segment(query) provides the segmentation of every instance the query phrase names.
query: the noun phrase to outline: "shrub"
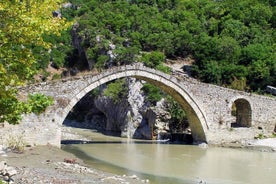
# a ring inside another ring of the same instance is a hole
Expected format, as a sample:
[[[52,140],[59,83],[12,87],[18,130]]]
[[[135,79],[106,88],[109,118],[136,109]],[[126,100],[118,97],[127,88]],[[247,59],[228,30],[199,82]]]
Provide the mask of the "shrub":
[[[164,64],[160,64],[156,66],[156,69],[165,73],[169,74],[171,71],[170,67],[166,66],[162,65]]]
[[[153,104],[157,104],[155,103],[159,101],[162,99],[163,95],[162,91],[156,86],[149,83],[145,83],[143,87],[142,88],[143,92],[144,91],[146,95],[146,100]]]
[[[30,112],[32,112],[36,114],[39,114],[43,112],[48,106],[52,105],[54,101],[53,100],[52,98],[47,96],[43,94],[36,93],[36,94],[29,95],[28,104]]]
[[[180,122],[186,120],[187,120],[187,116],[185,112],[181,106],[180,106],[178,102],[177,102],[170,96],[167,97],[169,111],[173,120],[176,121]]]
[[[21,135],[16,135],[18,136],[12,135],[10,135],[7,140],[7,147],[13,151],[17,152],[21,152],[19,153],[23,152],[26,145],[26,143],[24,137],[25,136],[23,132]]]
[[[141,59],[141,60],[145,65],[145,66],[153,68],[155,68],[159,65],[160,65],[164,62],[166,57],[165,57],[164,53],[157,51],[152,51],[154,52],[147,53],[143,53]]]
[[[52,80],[61,79],[61,75],[59,74],[55,74],[52,76]]]
[[[111,98],[115,103],[119,102],[121,99],[127,95],[127,89],[125,80],[121,79],[120,79],[118,80],[117,80],[111,83],[109,83],[107,87],[103,92],[104,95]]]

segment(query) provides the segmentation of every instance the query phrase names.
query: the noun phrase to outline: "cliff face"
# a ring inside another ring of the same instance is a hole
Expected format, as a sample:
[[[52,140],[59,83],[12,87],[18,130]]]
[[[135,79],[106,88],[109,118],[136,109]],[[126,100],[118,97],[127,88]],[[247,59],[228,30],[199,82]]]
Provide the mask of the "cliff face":
[[[111,132],[121,136],[122,137],[126,137],[140,139],[157,139],[168,138],[170,130],[169,127],[170,113],[165,110],[166,106],[163,100],[157,103],[156,107],[152,107],[145,101],[145,97],[141,89],[143,86],[143,82],[135,79],[136,78],[127,78],[127,83],[129,91],[127,97],[115,102],[111,98],[101,95],[96,96],[88,95],[81,100],[74,108],[69,118],[79,121],[73,126],[91,128],[106,132]],[[70,125],[69,121],[66,121],[66,125]]]

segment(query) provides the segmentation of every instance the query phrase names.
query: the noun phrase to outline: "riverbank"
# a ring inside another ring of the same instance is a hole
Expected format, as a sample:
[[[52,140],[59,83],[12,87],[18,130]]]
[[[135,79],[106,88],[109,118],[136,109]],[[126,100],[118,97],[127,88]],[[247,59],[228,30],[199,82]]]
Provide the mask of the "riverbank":
[[[16,171],[18,173],[11,177],[12,181],[9,183],[24,184],[42,184],[46,183],[59,184],[76,184],[89,183],[119,184],[117,183],[126,184],[135,184],[148,183],[148,180],[140,180],[137,176],[133,175],[129,176],[123,175],[117,175],[105,172],[100,171],[92,168],[87,167],[81,160],[77,158],[73,155],[58,148],[49,145],[47,146],[39,146],[26,148],[22,153],[15,153],[10,151],[5,153],[3,151],[0,155],[0,161],[5,161],[7,165],[13,167]]]
[[[209,146],[217,147],[221,147],[239,149],[246,149],[255,151],[268,152],[276,152],[276,138],[265,138],[263,139],[245,140],[244,140],[240,142],[226,143],[222,143],[218,145],[211,145]]]

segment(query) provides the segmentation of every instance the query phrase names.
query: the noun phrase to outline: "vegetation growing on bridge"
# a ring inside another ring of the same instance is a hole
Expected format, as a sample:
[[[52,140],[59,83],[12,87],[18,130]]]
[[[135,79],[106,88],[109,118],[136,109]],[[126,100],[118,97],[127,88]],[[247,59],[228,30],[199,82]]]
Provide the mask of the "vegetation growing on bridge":
[[[39,114],[43,112],[48,106],[52,105],[54,101],[53,100],[52,98],[42,94],[37,93],[35,94],[29,95],[28,104],[28,108],[30,112],[35,112],[33,113]]]

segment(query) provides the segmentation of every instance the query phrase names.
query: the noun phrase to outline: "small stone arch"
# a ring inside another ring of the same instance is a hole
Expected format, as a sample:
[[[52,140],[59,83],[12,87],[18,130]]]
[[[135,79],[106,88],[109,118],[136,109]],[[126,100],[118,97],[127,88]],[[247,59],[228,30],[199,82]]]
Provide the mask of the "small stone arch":
[[[249,102],[249,101],[244,98],[237,98],[232,104],[232,115],[236,117],[236,118],[235,122],[230,125],[233,127],[251,127],[252,125],[252,111],[251,106]]]

